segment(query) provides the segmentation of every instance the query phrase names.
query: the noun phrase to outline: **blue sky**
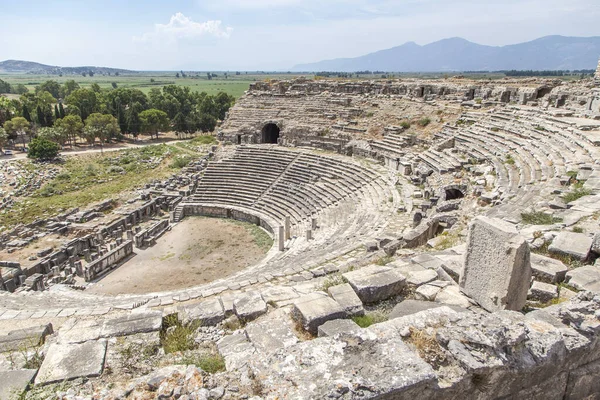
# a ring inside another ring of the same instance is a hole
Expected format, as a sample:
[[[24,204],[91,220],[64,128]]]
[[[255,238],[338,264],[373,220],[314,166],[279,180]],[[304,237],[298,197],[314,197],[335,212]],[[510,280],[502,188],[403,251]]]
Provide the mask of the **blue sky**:
[[[481,44],[502,45],[521,42],[552,34],[571,36],[600,36],[600,0],[379,0],[219,0],[65,0],[61,1],[35,0],[0,0],[0,59],[21,59],[63,66],[87,65],[106,66],[143,70],[285,70],[297,64],[341,57],[352,57],[399,45],[409,41],[425,44],[445,38],[458,36]]]

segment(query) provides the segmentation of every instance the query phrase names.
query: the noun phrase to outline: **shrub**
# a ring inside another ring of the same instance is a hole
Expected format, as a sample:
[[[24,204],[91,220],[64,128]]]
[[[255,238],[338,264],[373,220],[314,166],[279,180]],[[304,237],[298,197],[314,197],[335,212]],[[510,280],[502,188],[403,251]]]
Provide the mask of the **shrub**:
[[[343,284],[348,282],[343,278],[344,277],[340,274],[336,274],[334,275],[330,275],[332,276],[326,278],[318,289],[319,290],[325,292],[327,292],[329,288],[335,286]]]
[[[34,159],[44,160],[53,159],[57,157],[59,153],[60,149],[60,145],[54,142],[41,138],[33,138],[29,145],[28,157]]]
[[[567,203],[577,200],[580,198],[591,194],[591,191],[587,189],[576,189],[572,191],[568,193],[567,193],[562,197],[564,202]]]
[[[362,328],[366,328],[374,324],[386,321],[387,317],[383,313],[378,311],[370,312],[362,316],[358,316],[352,317],[353,321]]]
[[[125,171],[122,167],[118,166],[110,166],[107,171],[108,173],[113,174],[119,174],[125,172]]]
[[[402,121],[400,124],[400,126],[404,129],[409,129],[411,127],[411,123],[408,121]]]
[[[177,315],[173,314],[168,316],[163,319],[163,328],[160,333],[160,340],[166,354],[177,352],[182,352],[188,350],[196,349],[196,344],[194,340],[194,334],[200,325],[198,322],[185,324],[178,320]]]
[[[555,217],[549,214],[547,214],[541,211],[532,211],[534,212],[524,213],[521,214],[522,222],[526,224],[535,225],[550,225],[555,223],[559,223],[563,221],[562,218]]]
[[[225,371],[225,364],[224,360],[222,356],[218,354],[206,354],[204,355],[187,356],[182,359],[182,362],[188,365],[194,365],[197,367],[210,374]]]
[[[506,154],[506,161],[505,159],[506,164],[510,165],[514,165],[515,164],[515,160],[513,158],[509,153],[507,156]]]
[[[431,123],[431,119],[427,117],[421,119],[417,122],[419,126],[424,127],[425,127]]]
[[[176,157],[169,166],[172,168],[180,169],[186,167],[192,160],[192,158],[188,156],[184,156],[180,157]]]

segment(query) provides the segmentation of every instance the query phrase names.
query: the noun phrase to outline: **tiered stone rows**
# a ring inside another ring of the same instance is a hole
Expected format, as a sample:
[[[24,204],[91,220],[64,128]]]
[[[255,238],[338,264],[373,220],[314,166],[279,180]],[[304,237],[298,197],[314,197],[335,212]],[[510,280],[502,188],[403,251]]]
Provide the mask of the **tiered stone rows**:
[[[193,199],[198,202],[235,205],[254,209],[277,221],[281,221],[290,215],[293,225],[299,223],[361,190],[376,181],[377,175],[365,168],[349,163],[341,162],[334,158],[324,157],[306,152],[297,152],[279,149],[271,146],[240,146],[232,158],[223,160],[209,166],[199,184]]]
[[[561,185],[557,178],[564,177],[568,171],[577,170],[582,164],[593,164],[598,153],[593,143],[584,133],[567,122],[524,108],[514,107],[485,114],[472,112],[463,114],[462,121],[466,122],[456,128],[447,127],[445,133],[449,136],[455,136],[456,148],[471,159],[490,162],[494,168],[496,176],[496,189],[504,205],[531,203],[539,194],[541,190]],[[431,158],[427,153],[421,157],[426,157],[429,164],[441,173],[453,170],[447,157],[449,153],[446,149],[446,157],[441,154]],[[511,207],[498,207],[491,212],[495,214],[505,211],[511,212]]]

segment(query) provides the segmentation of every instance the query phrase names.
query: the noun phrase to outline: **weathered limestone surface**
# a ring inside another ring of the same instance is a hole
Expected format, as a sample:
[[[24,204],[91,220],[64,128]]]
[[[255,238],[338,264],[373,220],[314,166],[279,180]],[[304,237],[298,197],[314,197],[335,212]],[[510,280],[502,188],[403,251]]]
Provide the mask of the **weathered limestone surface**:
[[[412,300],[408,299],[410,300],[405,300],[395,306],[387,318],[392,319],[403,317],[407,315],[414,314],[423,311],[443,306],[441,304],[429,301]]]
[[[600,292],[600,267],[587,265],[582,267],[577,268],[570,271],[566,275],[566,282],[570,285],[577,289],[582,290],[590,290],[596,292]]]
[[[322,293],[315,292],[311,294],[301,297],[293,302],[292,316],[301,323],[306,330],[316,335],[319,326],[330,320],[345,318],[347,315],[343,308],[334,300]]]
[[[101,375],[104,367],[104,362],[107,344],[105,340],[91,341],[79,344],[52,344],[49,348],[36,378],[35,384],[46,384],[79,378],[80,377],[95,377]]]
[[[530,251],[525,239],[520,236],[513,225],[500,219],[493,219],[481,216],[474,219],[470,227],[465,262],[464,270],[460,280],[460,285],[467,295],[476,301],[484,308],[489,311],[493,311],[505,309],[514,310],[521,310],[525,304],[531,278]]]
[[[550,301],[553,299],[558,297],[558,293],[557,286],[550,284],[536,281],[535,280],[530,289],[530,293],[529,298],[543,303]]]
[[[348,319],[338,319],[329,321],[318,327],[318,337],[332,337],[342,335],[358,335],[362,329],[352,320]]]
[[[568,268],[561,262],[555,259],[532,253],[531,256],[531,264],[533,276],[539,281],[549,283],[559,283],[564,281]]]
[[[394,269],[383,266],[372,265],[350,272],[344,273],[343,277],[347,280],[363,303],[373,303],[387,299],[400,294],[404,288],[406,277]]]
[[[548,249],[551,253],[555,253],[569,256],[582,261],[588,258],[593,239],[586,234],[563,231],[558,234],[552,242]]]
[[[328,291],[330,295],[346,312],[349,316],[360,315],[364,315],[364,308],[362,303],[360,299],[349,284],[345,282],[345,284],[334,286],[329,288]]]
[[[247,292],[238,296],[233,303],[233,308],[236,315],[243,321],[248,321],[254,319],[267,312],[267,305],[259,293],[255,292]]]
[[[0,336],[0,353],[5,352],[18,352],[38,345],[43,343],[46,336],[53,333],[53,329],[52,324],[42,325],[42,326],[12,331],[4,336]]]
[[[12,400],[21,397],[19,397],[33,380],[37,372],[35,369],[26,369],[22,370],[0,371],[0,400]]]
[[[216,298],[193,305],[181,307],[182,315],[183,315],[182,319],[184,322],[195,321],[200,321],[204,325],[215,325],[224,320],[225,318],[225,313],[220,298]]]
[[[101,337],[107,338],[110,337],[116,337],[130,335],[138,333],[142,333],[155,332],[160,330],[162,325],[162,311],[149,311],[147,312],[132,313],[123,317],[106,320],[102,328]]]

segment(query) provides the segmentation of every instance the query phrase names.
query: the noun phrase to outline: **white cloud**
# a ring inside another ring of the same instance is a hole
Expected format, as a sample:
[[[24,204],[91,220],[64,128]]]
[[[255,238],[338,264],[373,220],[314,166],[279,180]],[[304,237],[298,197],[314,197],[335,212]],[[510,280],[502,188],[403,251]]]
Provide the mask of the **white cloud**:
[[[221,20],[210,20],[203,22],[196,22],[179,12],[171,16],[169,23],[165,24],[155,24],[154,31],[146,33],[139,37],[134,37],[134,41],[149,42],[160,41],[175,42],[181,40],[196,40],[208,36],[228,39],[233,31],[233,27],[224,27]]]

